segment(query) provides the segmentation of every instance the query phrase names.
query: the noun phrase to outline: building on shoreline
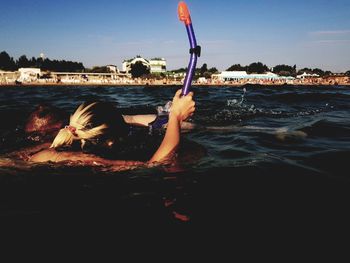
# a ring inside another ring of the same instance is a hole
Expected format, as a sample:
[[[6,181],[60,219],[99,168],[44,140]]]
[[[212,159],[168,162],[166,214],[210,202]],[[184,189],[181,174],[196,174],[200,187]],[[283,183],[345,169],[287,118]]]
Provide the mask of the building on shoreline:
[[[291,84],[295,78],[290,76],[286,77],[284,76],[280,76],[276,74],[271,72],[267,72],[262,74],[249,74],[245,71],[224,71],[220,73],[212,75],[212,79],[213,81],[224,82],[235,82],[257,84],[264,84],[268,82],[273,83],[279,83],[283,82],[288,84],[290,83]]]
[[[296,79],[293,77],[288,77],[280,76],[276,74],[271,72],[267,72],[262,74],[249,74],[245,71],[224,71],[219,74],[214,74],[213,73],[212,78],[221,80],[225,81],[236,80],[248,79],[255,80],[253,79],[264,80],[269,80],[269,81],[282,79],[285,80],[287,79],[290,80]]]
[[[166,71],[166,60],[163,58],[153,58],[149,60],[150,65],[150,69],[151,73],[165,73]]]
[[[106,68],[110,71],[108,72],[115,73],[119,73],[119,70],[116,65],[107,65]]]
[[[316,78],[321,77],[317,74],[311,74],[304,72],[302,73],[304,74],[298,75],[295,77],[298,79],[303,79],[312,78]]]
[[[16,80],[21,83],[26,82],[32,82],[38,80],[42,75],[41,69],[39,68],[18,68],[19,76]]]
[[[141,63],[149,69],[150,69],[150,73],[165,73],[166,71],[166,60],[163,58],[153,58],[148,60],[148,59],[143,58],[140,56],[136,56],[135,58],[124,60],[122,64],[122,71],[126,73],[130,73],[131,69],[131,66],[135,64],[136,63]]]
[[[6,85],[15,83],[17,79],[19,76],[19,72],[17,71],[6,71],[0,70],[0,85]]]
[[[73,83],[80,84],[88,83],[93,84],[113,84],[128,83],[130,79],[130,75],[129,74],[121,73],[112,73],[114,72],[106,73],[83,73],[61,72],[50,72],[50,77],[57,83],[62,83],[69,84]]]
[[[0,84],[6,85],[7,84],[60,84],[58,83],[67,84],[113,84],[132,83],[131,74],[122,73],[118,72],[116,68],[116,72],[111,71],[110,73],[90,73],[68,72],[55,72],[43,71],[39,68],[19,68],[18,71],[9,72],[7,71],[0,71]]]

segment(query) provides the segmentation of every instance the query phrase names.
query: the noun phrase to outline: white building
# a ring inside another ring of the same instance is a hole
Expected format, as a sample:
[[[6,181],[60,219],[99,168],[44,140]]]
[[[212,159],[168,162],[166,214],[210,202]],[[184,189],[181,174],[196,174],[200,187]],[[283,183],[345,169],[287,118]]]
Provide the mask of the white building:
[[[223,81],[240,80],[245,80],[243,79],[250,80],[269,80],[290,79],[295,79],[292,77],[283,77],[271,72],[267,72],[262,74],[249,74],[245,71],[224,71],[219,74],[213,74],[211,78],[216,79]]]
[[[166,60],[163,58],[154,58],[149,60],[151,73],[165,73],[166,71]]]
[[[127,73],[129,73],[131,69],[131,65],[136,64],[134,63],[140,62],[148,68],[149,68],[151,73],[159,73],[166,72],[166,60],[163,58],[155,58],[148,60],[139,56],[136,57],[128,60],[124,60],[122,64],[122,70]]]
[[[19,79],[18,77],[17,81],[22,82],[32,82],[37,80],[41,76],[41,72],[40,68],[19,68],[18,71],[20,74]]]
[[[224,71],[219,74],[214,74],[213,73],[212,78],[216,78],[220,80],[226,81],[227,80],[237,80],[247,78],[248,75],[246,71]]]
[[[204,77],[199,77],[197,81],[198,84],[207,84],[208,82],[208,80]]]
[[[0,84],[10,84],[15,83],[18,77],[18,72],[10,71],[6,71],[0,70]]]
[[[106,68],[112,73],[119,73],[119,71],[116,65],[107,65]]]
[[[310,78],[315,77],[319,77],[319,75],[317,74],[308,74],[310,73],[303,72],[303,74],[299,75],[298,74],[296,78],[301,79],[309,78],[312,77]]]

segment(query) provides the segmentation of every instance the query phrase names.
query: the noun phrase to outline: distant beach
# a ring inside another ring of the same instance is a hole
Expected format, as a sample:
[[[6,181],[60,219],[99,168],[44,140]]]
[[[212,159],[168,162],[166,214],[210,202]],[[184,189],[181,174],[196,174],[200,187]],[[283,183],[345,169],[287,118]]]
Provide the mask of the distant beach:
[[[129,87],[127,86],[134,87],[140,86],[159,87],[173,87],[175,86],[182,87],[183,83],[167,83],[153,84],[155,83],[150,84],[146,82],[136,83],[90,83],[86,82],[78,83],[51,83],[33,82],[31,83],[23,83],[19,84],[13,83],[1,83],[0,87],[4,88],[7,87],[26,87],[49,86],[54,86],[58,87],[69,86],[102,86]],[[202,87],[240,87],[246,85],[276,86],[335,86],[339,85],[344,86],[350,86],[350,82],[332,83],[334,84],[328,83],[310,83],[306,82],[294,83],[289,83],[277,84],[272,82],[266,83],[259,83],[247,82],[243,83],[231,82],[225,83],[212,83],[208,84],[198,83],[193,83],[192,86],[197,87],[195,86]]]
[[[98,81],[81,81],[77,80],[67,81],[63,81],[45,80],[41,79],[28,82],[19,82],[13,79],[11,80],[6,80],[0,81],[0,86],[4,87],[7,86],[68,86],[155,86],[181,86],[183,85],[182,81],[156,80],[131,79],[120,81],[108,80],[102,79]],[[350,77],[329,77],[327,78],[320,78],[298,79],[286,81],[260,80],[249,80],[221,81],[216,80],[196,81],[192,82],[192,86],[206,86],[210,87],[217,86],[241,86],[249,84],[257,85],[272,86],[298,85],[303,86],[331,86],[342,85],[346,86],[350,85]]]
[[[163,75],[136,77],[132,77],[131,74],[117,72],[105,73],[66,72],[50,72],[42,71],[38,68],[21,68],[17,71],[0,71],[0,86],[14,86],[18,85],[29,86],[118,86],[179,86],[183,85],[185,74]],[[350,77],[345,74],[332,74],[324,76],[320,76],[316,74],[304,73],[295,77],[288,76],[286,77],[270,72],[249,74],[245,71],[223,71],[223,72],[210,75],[211,77],[195,76],[192,85],[197,86],[242,86],[248,84],[281,86],[279,85],[332,85],[350,85]]]

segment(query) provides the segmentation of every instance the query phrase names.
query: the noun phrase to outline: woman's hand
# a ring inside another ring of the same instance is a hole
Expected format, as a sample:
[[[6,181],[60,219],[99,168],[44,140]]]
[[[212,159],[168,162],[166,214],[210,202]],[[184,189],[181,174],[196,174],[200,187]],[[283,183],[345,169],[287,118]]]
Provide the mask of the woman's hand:
[[[173,99],[172,104],[170,111],[169,119],[167,129],[163,140],[160,146],[148,163],[160,162],[165,161],[168,156],[175,151],[180,142],[180,132],[181,122],[185,120],[193,114],[195,110],[195,103],[192,98],[193,96],[193,92],[191,92],[185,96],[181,96],[181,89],[176,92],[176,93]]]
[[[182,90],[180,88],[176,93],[173,99],[172,104],[170,111],[170,116],[175,116],[178,120],[179,121],[183,121],[187,119],[188,117],[192,116],[195,110],[195,103],[193,100],[193,92],[189,92],[186,96],[181,96],[181,94]]]

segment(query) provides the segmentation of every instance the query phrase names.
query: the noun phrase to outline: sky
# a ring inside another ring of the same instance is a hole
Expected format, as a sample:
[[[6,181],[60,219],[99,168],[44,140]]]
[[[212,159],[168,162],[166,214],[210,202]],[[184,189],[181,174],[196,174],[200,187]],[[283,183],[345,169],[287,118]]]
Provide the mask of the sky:
[[[189,44],[184,24],[178,20],[177,11],[178,0],[116,0],[112,1],[102,0],[76,0],[64,1],[22,0],[12,1],[0,0],[0,52],[4,50],[16,59],[24,53],[28,57],[37,57],[42,53],[50,59],[62,59],[82,62],[85,67],[99,66],[114,64],[121,68],[121,61],[140,55],[146,58],[161,57],[167,59],[167,69],[169,70],[187,66],[189,58]],[[218,0],[214,1],[200,0],[187,0],[186,2],[190,10],[197,41],[202,48],[202,55],[198,61],[198,67],[203,64],[223,70],[234,64],[246,65],[259,61],[270,67],[280,64],[296,65],[298,69],[305,67],[318,68],[335,72],[344,72],[350,69],[350,0],[284,0]]]

